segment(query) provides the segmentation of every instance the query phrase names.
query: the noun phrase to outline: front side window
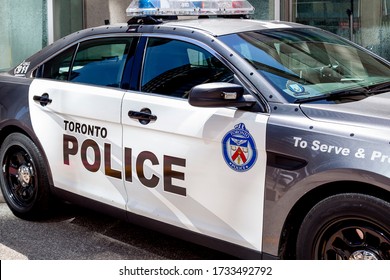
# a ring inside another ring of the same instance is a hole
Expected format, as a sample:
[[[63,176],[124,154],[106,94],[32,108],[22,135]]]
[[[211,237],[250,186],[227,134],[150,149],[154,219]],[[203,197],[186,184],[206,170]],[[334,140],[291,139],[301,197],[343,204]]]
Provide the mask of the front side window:
[[[177,40],[162,38],[149,38],[145,54],[141,82],[141,91],[177,97],[186,98],[191,88],[200,84],[214,82],[232,82],[233,76],[232,72],[214,56],[207,51],[193,44],[186,42]]]
[[[59,80],[65,80],[73,82],[95,85],[114,87],[120,87],[123,72],[132,40],[131,38],[111,38],[105,39],[93,40],[81,43],[78,48],[76,55],[74,55],[77,45],[63,52],[44,64],[42,76],[44,78]]]
[[[355,95],[360,92],[364,94],[373,93],[373,90],[390,82],[390,66],[367,52],[332,34],[315,29],[303,29],[270,30],[247,32],[223,36],[219,38],[244,58],[272,83],[287,100],[294,102],[299,102],[317,99],[329,99],[329,95],[337,96],[351,94]]]

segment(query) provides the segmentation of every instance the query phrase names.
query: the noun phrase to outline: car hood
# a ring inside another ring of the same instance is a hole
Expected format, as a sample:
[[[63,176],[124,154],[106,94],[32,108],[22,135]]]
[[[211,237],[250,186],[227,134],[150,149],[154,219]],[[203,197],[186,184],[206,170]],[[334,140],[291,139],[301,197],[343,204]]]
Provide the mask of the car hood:
[[[329,104],[325,104],[305,103],[300,105],[301,109],[306,116],[314,120],[335,123],[347,123],[356,126],[360,126],[369,127],[378,126],[390,128],[390,92],[388,92],[361,99],[358,101],[345,102]]]

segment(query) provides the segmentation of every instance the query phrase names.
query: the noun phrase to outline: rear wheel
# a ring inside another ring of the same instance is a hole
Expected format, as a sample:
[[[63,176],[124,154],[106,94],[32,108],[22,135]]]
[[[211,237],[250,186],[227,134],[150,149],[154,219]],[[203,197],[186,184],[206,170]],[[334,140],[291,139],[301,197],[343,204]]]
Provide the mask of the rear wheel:
[[[328,198],[320,202],[312,208],[305,218],[302,224],[298,234],[296,253],[298,259],[353,260],[375,260],[390,259],[390,203],[375,197],[361,194],[348,193],[350,194],[339,194]]]
[[[37,147],[29,138],[22,134],[18,133],[13,133],[6,138],[0,148],[0,158],[2,166],[2,173],[0,177],[1,190],[5,200],[12,212],[18,217],[26,219],[32,219],[39,218],[47,210],[49,203],[49,186],[48,173],[42,155]]]

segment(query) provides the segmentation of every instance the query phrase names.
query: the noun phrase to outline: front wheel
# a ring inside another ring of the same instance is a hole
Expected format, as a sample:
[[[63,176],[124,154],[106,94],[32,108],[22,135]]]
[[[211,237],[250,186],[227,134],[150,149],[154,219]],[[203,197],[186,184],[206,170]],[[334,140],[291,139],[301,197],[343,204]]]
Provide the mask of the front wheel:
[[[42,155],[37,147],[29,138],[22,134],[18,133],[13,133],[8,136],[1,145],[0,152],[0,159],[2,166],[2,172],[0,179],[1,190],[5,200],[11,211],[17,216],[24,219],[32,219],[39,218],[47,210],[49,203],[49,186],[48,173]]]
[[[375,197],[361,194],[347,193],[332,196],[320,202],[312,208],[304,219],[298,234],[296,253],[297,259],[349,260],[390,260],[390,203]]]

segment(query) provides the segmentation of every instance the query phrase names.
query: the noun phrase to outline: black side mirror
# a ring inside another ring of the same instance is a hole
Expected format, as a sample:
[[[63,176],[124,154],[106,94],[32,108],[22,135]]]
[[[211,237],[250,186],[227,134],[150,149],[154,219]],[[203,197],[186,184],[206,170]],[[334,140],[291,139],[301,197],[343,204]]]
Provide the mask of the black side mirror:
[[[244,95],[244,88],[240,85],[229,83],[219,82],[214,83],[209,83],[198,85],[192,88],[189,93],[189,97],[188,101],[192,106],[203,107],[250,107],[256,104],[256,100],[252,96],[248,95]]]

